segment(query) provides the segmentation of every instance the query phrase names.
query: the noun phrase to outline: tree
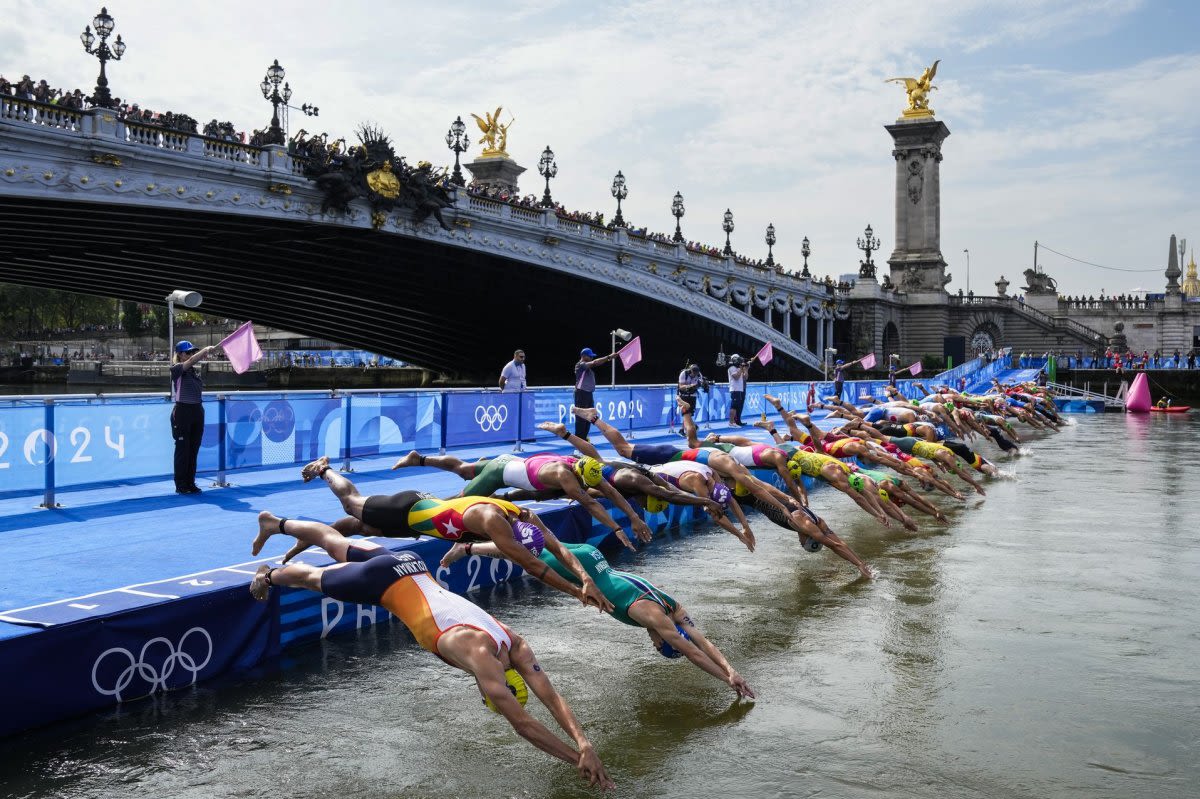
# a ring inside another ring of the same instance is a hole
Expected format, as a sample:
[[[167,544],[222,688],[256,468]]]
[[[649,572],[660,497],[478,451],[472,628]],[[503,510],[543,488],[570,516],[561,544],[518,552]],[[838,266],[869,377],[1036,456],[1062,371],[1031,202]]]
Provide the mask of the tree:
[[[127,336],[132,337],[136,337],[144,331],[146,326],[141,310],[136,302],[128,301],[122,302],[122,322],[123,328]]]

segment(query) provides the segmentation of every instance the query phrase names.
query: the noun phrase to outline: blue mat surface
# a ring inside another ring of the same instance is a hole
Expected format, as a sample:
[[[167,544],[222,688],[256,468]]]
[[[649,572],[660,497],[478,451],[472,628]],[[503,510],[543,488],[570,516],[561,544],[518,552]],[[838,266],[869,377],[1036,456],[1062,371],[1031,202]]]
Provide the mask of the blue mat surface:
[[[210,488],[195,496],[174,494],[172,480],[112,484],[58,494],[62,507],[51,510],[37,508],[41,494],[0,498],[0,574],[6,575],[0,588],[0,639],[23,636],[44,626],[109,615],[123,610],[170,601],[227,584],[247,584],[258,563],[279,558],[287,551],[290,538],[274,537],[258,557],[251,556],[250,545],[257,530],[256,515],[262,509],[290,517],[331,521],[343,515],[339,502],[321,481],[302,483],[298,466],[231,473],[228,487]],[[396,457],[355,458],[349,476],[363,494],[388,494],[410,488],[444,496],[457,495],[465,483],[455,475],[427,467],[390,471]],[[507,448],[477,447],[451,452],[466,461],[511,451]],[[663,429],[638,433],[637,442],[667,441],[683,445],[684,439]],[[522,455],[537,451],[569,451],[565,444],[528,447]],[[748,426],[739,431],[757,440],[768,440],[764,432]],[[616,456],[599,435],[591,438],[605,456]],[[541,510],[565,507],[563,500],[535,504]],[[730,431],[734,428],[721,426],[701,430]]]

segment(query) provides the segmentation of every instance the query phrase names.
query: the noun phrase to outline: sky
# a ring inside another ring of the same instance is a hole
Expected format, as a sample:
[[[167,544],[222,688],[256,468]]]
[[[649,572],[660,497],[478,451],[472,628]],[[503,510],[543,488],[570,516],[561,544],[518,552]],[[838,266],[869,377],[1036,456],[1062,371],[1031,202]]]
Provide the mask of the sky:
[[[522,192],[542,194],[536,160],[549,144],[560,168],[550,190],[566,208],[614,213],[611,178],[620,169],[628,181],[623,213],[631,225],[672,233],[671,199],[677,190],[685,196],[684,236],[723,246],[722,216],[727,207],[734,213],[733,247],[751,258],[766,257],[765,227],[776,227],[775,259],[799,272],[801,239],[811,239],[810,269],[817,275],[855,273],[862,255],[855,243],[869,223],[883,244],[875,262],[882,266],[894,247],[895,164],[887,131],[906,104],[903,88],[884,79],[915,75],[940,58],[930,105],[952,133],[941,149],[942,249],[955,290],[968,287],[977,294],[993,294],[1002,274],[1018,289],[1041,241],[1039,262],[1065,295],[1163,290],[1171,233],[1200,245],[1200,112],[1200,3],[1145,0],[962,0],[802,2],[586,2],[551,0],[436,3],[290,0],[287,4],[114,0],[107,6],[128,49],[108,70],[112,93],[148,108],[232,121],[245,131],[268,126],[271,110],[257,86],[274,58],[286,68],[295,106],[310,102],[321,110],[315,119],[291,112],[291,128],[348,137],[361,122],[378,123],[409,162],[454,163],[443,139],[451,122],[503,106],[511,154],[523,167]],[[78,41],[100,4],[75,0],[0,0],[0,73],[14,81],[25,73],[63,88],[91,91],[99,66]],[[481,152],[474,140],[465,160]]]

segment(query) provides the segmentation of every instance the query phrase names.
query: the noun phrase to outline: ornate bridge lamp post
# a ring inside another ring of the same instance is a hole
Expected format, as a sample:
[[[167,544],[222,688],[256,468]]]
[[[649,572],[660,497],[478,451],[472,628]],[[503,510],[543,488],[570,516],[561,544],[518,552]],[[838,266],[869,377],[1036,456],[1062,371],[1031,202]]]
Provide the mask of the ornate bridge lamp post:
[[[108,60],[120,60],[127,47],[118,34],[111,50],[106,41],[114,27],[115,20],[107,12],[106,7],[102,7],[101,12],[91,21],[96,33],[92,33],[87,25],[80,38],[86,52],[97,57],[100,62],[100,71],[92,99],[94,105],[107,108],[113,106],[113,99],[108,88],[105,65]],[[94,47],[97,34],[99,38],[99,44]]]
[[[611,189],[612,196],[617,199],[617,211],[613,221],[614,227],[625,227],[625,222],[621,209],[621,201],[627,197],[628,193],[625,179],[621,171],[618,171],[612,182]]]
[[[465,180],[460,165],[460,154],[466,152],[470,143],[470,138],[465,135],[466,126],[459,115],[451,124],[445,137],[447,147],[455,153],[455,163],[451,181],[455,186],[465,186]]]
[[[806,278],[812,278],[807,263],[807,258],[811,255],[811,251],[809,239],[805,236],[802,242],[801,253],[803,257],[804,261],[803,267],[801,275]]]
[[[538,164],[538,172],[545,178],[546,186],[540,206],[544,208],[553,208],[553,203],[550,188],[550,180],[557,175],[557,166],[554,153],[548,145],[546,146],[540,157]]]
[[[733,255],[730,239],[730,235],[734,228],[733,214],[728,208],[724,214],[722,227],[726,235],[726,242],[722,253],[727,256]]]
[[[876,274],[876,268],[871,257],[871,253],[879,249],[881,245],[880,240],[874,236],[872,227],[868,224],[864,232],[865,238],[860,237],[857,241],[858,248],[864,251],[866,256],[865,261],[860,262],[859,276],[863,278],[874,278]]]
[[[279,108],[281,104],[286,106],[291,96],[290,87],[285,83],[282,93],[278,87],[284,80],[286,73],[276,58],[273,63],[267,70],[260,87],[264,98],[272,103],[273,113],[271,124],[263,140],[267,144],[286,144],[285,135],[280,123]]]
[[[673,241],[677,243],[682,243],[684,239],[681,232],[680,221],[685,214],[684,199],[680,192],[677,191],[672,201],[671,210],[672,215],[676,218],[676,227],[673,237]]]
[[[765,264],[769,267],[776,266],[773,257],[773,245],[777,242],[775,229],[773,223],[769,223],[766,232],[765,241],[768,245],[768,257]]]

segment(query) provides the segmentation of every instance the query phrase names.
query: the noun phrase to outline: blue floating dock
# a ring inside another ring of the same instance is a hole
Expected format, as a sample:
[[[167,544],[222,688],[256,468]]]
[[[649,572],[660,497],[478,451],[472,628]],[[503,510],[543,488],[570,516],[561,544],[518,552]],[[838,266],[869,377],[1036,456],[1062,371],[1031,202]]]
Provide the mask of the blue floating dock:
[[[257,559],[249,555],[258,511],[266,509],[290,517],[331,521],[343,514],[339,503],[323,482],[302,483],[297,465],[233,473],[229,487],[207,489],[198,495],[175,495],[171,479],[100,486],[59,495],[65,507],[49,510],[36,507],[41,495],[9,496],[0,500],[4,547],[0,548],[0,571],[6,576],[0,592],[0,661],[11,678],[3,681],[1,736],[252,667],[289,647],[314,641],[332,633],[382,622],[390,616],[382,607],[348,605],[303,590],[274,591],[268,603],[253,602],[246,589],[259,563],[279,561],[293,539],[274,536]],[[470,557],[442,570],[437,563],[449,544],[437,539],[383,539],[373,539],[391,548],[419,551],[442,584],[459,593],[521,577],[521,570],[506,561]],[[460,492],[464,481],[452,474],[424,467],[390,472],[395,456],[354,459],[351,477],[363,494],[391,493],[408,487],[447,496]],[[579,507],[556,500],[529,504],[564,541],[601,543],[610,534]],[[671,506],[667,512],[647,518],[653,529],[691,522],[691,508]],[[509,450],[491,447],[454,451],[464,461]],[[305,562],[324,566],[332,561],[315,549],[298,557]],[[615,519],[629,526],[622,514],[612,510]]]

